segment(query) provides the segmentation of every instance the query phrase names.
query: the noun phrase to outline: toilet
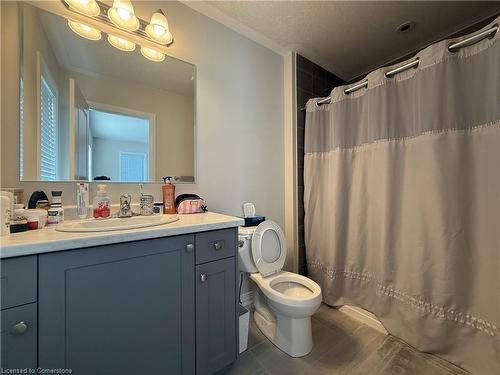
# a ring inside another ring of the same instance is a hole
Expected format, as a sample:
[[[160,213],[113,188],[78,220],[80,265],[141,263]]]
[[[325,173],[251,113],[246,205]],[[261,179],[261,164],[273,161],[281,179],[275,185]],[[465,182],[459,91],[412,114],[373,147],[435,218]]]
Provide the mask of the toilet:
[[[304,276],[282,270],[286,256],[286,244],[284,234],[280,227],[274,221],[265,221],[255,227],[239,227],[239,266],[241,271],[249,273],[251,278],[259,288],[254,296],[254,321],[264,335],[280,349],[292,357],[300,357],[308,354],[312,349],[311,317],[319,308],[322,298],[320,286],[312,280]]]

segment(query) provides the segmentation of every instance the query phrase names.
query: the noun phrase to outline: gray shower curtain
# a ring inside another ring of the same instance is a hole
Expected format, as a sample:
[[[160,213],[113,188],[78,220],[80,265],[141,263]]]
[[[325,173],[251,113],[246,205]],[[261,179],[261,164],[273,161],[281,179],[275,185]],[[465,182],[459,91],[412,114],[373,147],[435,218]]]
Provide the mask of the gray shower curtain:
[[[325,302],[331,305],[354,304],[373,312],[389,331],[420,350],[437,354],[479,375],[500,374],[500,44],[498,31],[495,36],[451,53],[446,49],[451,40],[439,42],[418,53],[419,66],[386,79],[384,73],[409,61],[372,72],[367,76],[368,87],[346,95],[342,86],[331,91],[331,104],[318,106],[316,98],[307,103],[305,146],[304,191],[306,253],[309,276],[321,285]]]

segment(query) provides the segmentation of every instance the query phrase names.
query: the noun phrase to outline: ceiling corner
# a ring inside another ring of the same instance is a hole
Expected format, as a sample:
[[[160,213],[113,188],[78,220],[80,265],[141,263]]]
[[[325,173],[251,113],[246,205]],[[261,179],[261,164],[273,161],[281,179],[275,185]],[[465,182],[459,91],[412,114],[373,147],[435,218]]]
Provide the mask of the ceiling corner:
[[[280,55],[284,56],[289,50],[263,35],[224,13],[212,5],[205,1],[198,1],[180,0],[181,3],[201,14],[206,16],[227,27],[249,39],[275,52]]]

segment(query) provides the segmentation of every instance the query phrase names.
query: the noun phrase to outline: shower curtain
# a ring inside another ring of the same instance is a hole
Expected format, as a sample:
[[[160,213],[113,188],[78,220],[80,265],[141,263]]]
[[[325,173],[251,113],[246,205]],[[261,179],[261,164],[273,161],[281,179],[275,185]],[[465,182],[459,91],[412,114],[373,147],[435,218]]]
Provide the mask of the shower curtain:
[[[420,350],[437,354],[479,375],[500,374],[500,44],[499,33],[451,54],[447,48],[449,44],[465,38],[441,41],[418,53],[419,65],[387,79],[383,74],[414,59],[374,71],[367,76],[368,87],[345,95],[346,86],[335,88],[331,93],[331,104],[317,106],[318,98],[307,102],[304,175],[305,235],[308,275],[322,287],[324,301],[330,305],[354,304],[373,312],[389,331]],[[483,30],[499,23],[500,18]]]

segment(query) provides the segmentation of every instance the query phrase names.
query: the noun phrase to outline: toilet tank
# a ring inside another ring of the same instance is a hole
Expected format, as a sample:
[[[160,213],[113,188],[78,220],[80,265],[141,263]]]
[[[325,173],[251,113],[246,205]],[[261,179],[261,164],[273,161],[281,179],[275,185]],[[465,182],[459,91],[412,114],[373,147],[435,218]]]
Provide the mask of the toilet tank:
[[[255,230],[255,227],[240,227],[238,235],[238,247],[239,267],[240,271],[248,273],[254,273],[258,272],[258,271],[253,260],[251,249],[251,241],[253,234]]]

